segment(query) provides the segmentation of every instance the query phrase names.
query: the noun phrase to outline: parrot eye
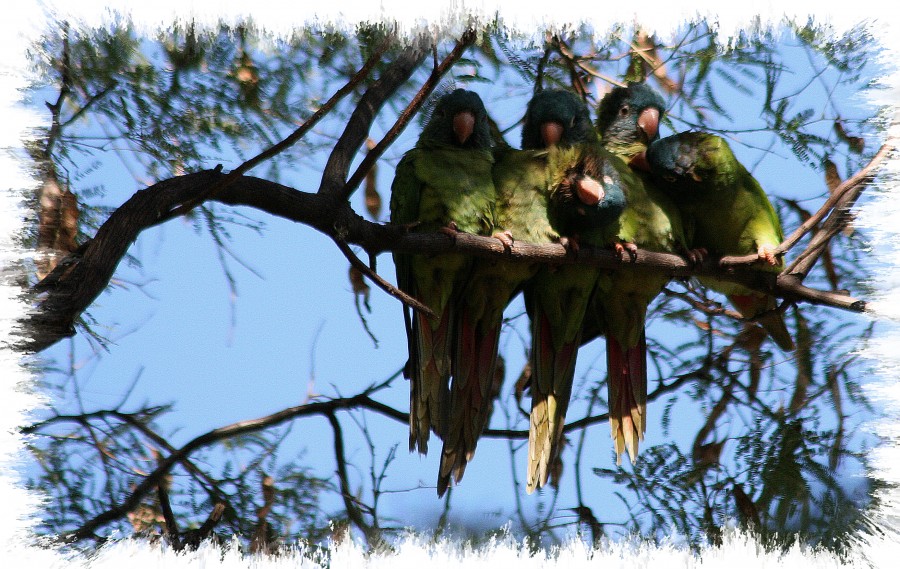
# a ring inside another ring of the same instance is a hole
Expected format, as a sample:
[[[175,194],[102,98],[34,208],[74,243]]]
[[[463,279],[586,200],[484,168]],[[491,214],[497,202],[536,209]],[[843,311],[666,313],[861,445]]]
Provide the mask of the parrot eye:
[[[626,116],[630,113],[630,109],[628,105],[624,105],[620,108],[619,112],[621,116]]]

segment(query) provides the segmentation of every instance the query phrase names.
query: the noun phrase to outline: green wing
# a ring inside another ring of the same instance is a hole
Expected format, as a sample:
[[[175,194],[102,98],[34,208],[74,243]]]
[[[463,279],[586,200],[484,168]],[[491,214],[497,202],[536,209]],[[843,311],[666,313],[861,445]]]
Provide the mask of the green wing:
[[[715,256],[757,254],[769,261],[760,267],[773,272],[780,272],[783,264],[770,253],[783,239],[782,227],[775,210],[759,183],[736,158],[725,139],[708,133],[686,131],[654,142],[647,153],[648,162],[659,183],[677,202],[692,228],[691,248],[704,248]],[[706,278],[700,281],[727,296],[745,318],[757,320],[783,350],[793,350],[793,342],[780,313],[775,312],[776,299],[729,282]]]
[[[423,183],[415,174],[415,160],[419,151],[413,149],[405,154],[396,168],[391,190],[390,209],[390,223],[395,224],[408,224],[417,222],[419,218],[419,204]],[[401,290],[407,291],[411,290],[411,272],[409,255],[393,253],[392,257],[395,265],[398,285]]]
[[[546,484],[562,451],[565,418],[571,394],[578,349],[581,344],[583,318],[601,272],[593,266],[562,265],[555,267],[542,267],[526,289],[526,306],[532,321],[531,378],[532,411],[530,415],[529,462],[526,487],[529,492]],[[609,246],[614,241],[619,230],[619,217],[625,204],[621,181],[615,163],[619,161],[592,141],[567,148],[549,149],[547,175],[549,219],[559,233],[571,238],[577,233],[579,243],[599,247]],[[574,196],[561,194],[572,193],[566,187],[572,183],[572,172],[578,176],[589,176],[603,184],[604,198],[595,206],[589,207]]]

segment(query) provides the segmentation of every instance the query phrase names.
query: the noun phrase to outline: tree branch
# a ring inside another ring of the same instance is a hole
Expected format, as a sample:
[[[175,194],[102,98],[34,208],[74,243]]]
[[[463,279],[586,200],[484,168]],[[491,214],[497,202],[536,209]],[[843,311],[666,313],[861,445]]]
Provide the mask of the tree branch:
[[[392,64],[364,94],[351,115],[341,136],[336,143],[324,168],[318,194],[331,196],[337,201],[344,201],[349,192],[344,191],[350,164],[365,140],[376,115],[385,102],[412,74],[425,57],[426,51],[422,46],[423,38],[420,38],[403,50]]]
[[[858,193],[873,180],[877,169],[892,151],[896,149],[896,141],[892,139],[882,145],[874,157],[862,169],[839,185],[815,214],[808,219],[780,244],[776,249],[776,253],[783,253],[789,250],[807,233],[813,228],[841,202],[845,201],[845,195],[852,192]]]
[[[346,458],[344,453],[343,436],[341,426],[334,412],[330,411],[325,414],[332,428],[334,435],[334,449],[341,496],[350,521],[363,532],[369,544],[373,544],[378,538],[377,532],[366,522],[360,509],[350,489]]]
[[[267,416],[236,423],[210,431],[198,436],[160,460],[156,468],[135,485],[131,493],[120,503],[94,517],[77,530],[61,536],[65,541],[77,541],[93,537],[96,530],[124,517],[128,512],[132,511],[149,492],[153,491],[174,465],[185,461],[194,452],[223,440],[275,426],[301,417],[333,414],[336,410],[343,409],[369,408],[408,424],[408,414],[393,410],[390,414],[384,412],[387,407],[372,400],[370,395],[386,383],[355,396],[305,404],[287,408]]]
[[[261,163],[273,157],[287,149],[303,138],[310,130],[336,106],[338,102],[357,87],[368,75],[390,45],[391,37],[385,39],[368,59],[356,74],[327,101],[320,107],[299,127],[286,138],[235,168],[215,184],[210,186],[205,192],[180,205],[172,210],[162,221],[182,215],[213,196],[222,189],[235,181],[246,172]]]
[[[841,223],[846,221],[843,217],[862,191],[874,178],[877,169],[892,151],[896,149],[896,142],[892,138],[884,144],[866,166],[838,186],[815,214],[808,218],[775,249],[775,254],[782,254],[788,251],[824,218],[829,215],[822,230],[818,232],[809,245],[783,272],[787,274],[798,273],[805,275],[818,257],[817,255],[805,261],[801,261],[812,254],[821,251],[823,247],[842,227]],[[728,256],[720,258],[720,265],[724,267],[744,265],[758,261],[756,253],[742,256]]]
[[[633,263],[624,262],[611,250],[582,247],[574,254],[558,243],[539,245],[516,241],[507,252],[497,239],[461,233],[452,238],[443,233],[409,233],[406,228],[369,222],[354,212],[347,202],[335,203],[330,196],[303,192],[259,178],[241,176],[214,197],[216,201],[230,205],[244,205],[309,226],[335,239],[362,246],[372,255],[388,250],[410,253],[440,253],[452,251],[478,256],[554,264],[587,264],[609,269],[628,269],[634,266],[655,268],[675,278],[697,275],[711,276],[738,283],[766,293],[853,311],[865,310],[865,302],[838,293],[818,291],[802,286],[798,282],[764,271],[742,266],[719,267],[711,258],[698,267],[677,255],[639,250]],[[204,192],[226,175],[217,170],[208,170],[165,180],[137,193],[114,212],[98,230],[95,236],[61,262],[48,277],[35,286],[34,293],[46,294],[23,324],[31,337],[17,345],[22,350],[39,351],[75,333],[75,323],[82,313],[107,286],[119,262],[142,230],[157,224],[175,207]]]

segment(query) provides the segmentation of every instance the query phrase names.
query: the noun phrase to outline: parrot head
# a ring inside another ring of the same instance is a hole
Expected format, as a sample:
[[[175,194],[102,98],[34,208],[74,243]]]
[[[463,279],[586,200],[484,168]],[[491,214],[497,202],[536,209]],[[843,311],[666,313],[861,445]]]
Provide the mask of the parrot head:
[[[481,99],[477,93],[462,89],[456,89],[440,98],[436,104],[431,115],[422,132],[420,140],[431,143],[438,142],[462,148],[490,149],[492,145],[490,130],[486,109]]]
[[[645,147],[659,137],[658,129],[660,120],[665,110],[665,102],[661,95],[645,83],[630,83],[627,87],[614,87],[600,102],[596,126],[604,143],[624,146],[637,144]]]
[[[582,99],[572,92],[563,90],[545,90],[536,94],[529,103],[526,111],[522,133],[522,149],[539,149],[557,145],[568,146],[583,142],[589,142],[597,138],[591,124],[589,111]]]

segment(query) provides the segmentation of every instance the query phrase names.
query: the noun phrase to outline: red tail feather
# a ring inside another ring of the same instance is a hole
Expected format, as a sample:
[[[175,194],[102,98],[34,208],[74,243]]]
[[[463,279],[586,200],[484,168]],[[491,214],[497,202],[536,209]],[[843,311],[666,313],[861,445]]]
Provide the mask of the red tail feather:
[[[621,462],[621,454],[627,450],[632,461],[635,461],[639,443],[646,429],[646,385],[647,381],[646,358],[646,340],[643,331],[637,344],[624,350],[618,340],[611,335],[607,336],[608,387],[610,422],[618,464]]]

